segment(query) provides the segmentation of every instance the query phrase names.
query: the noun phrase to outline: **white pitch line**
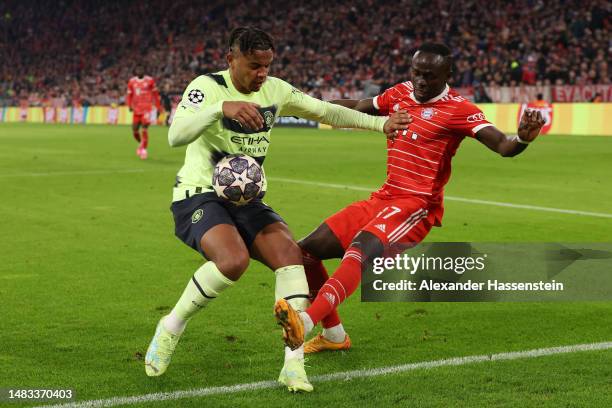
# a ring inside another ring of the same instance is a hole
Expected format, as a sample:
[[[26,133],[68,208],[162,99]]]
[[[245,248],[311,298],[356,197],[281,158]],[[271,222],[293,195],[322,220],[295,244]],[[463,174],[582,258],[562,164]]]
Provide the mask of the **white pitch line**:
[[[310,380],[314,383],[318,383],[339,380],[346,380],[381,376],[391,374],[402,373],[422,369],[428,369],[445,366],[458,366],[475,363],[495,361],[501,361],[532,358],[585,351],[599,351],[612,349],[612,342],[582,344],[493,354],[469,356],[399,365],[379,368],[348,371],[311,377]],[[221,386],[169,392],[148,394],[126,397],[115,397],[107,399],[92,400],[54,405],[47,405],[38,408],[87,408],[110,407],[121,405],[130,405],[151,402],[155,402],[207,396],[229,394],[281,387],[276,381],[261,381],[227,386]]]
[[[608,213],[604,213],[546,207],[493,201],[465,198],[445,195],[444,200],[463,202],[478,204],[531,210],[549,212],[577,215],[605,218],[612,218],[612,214]],[[321,187],[347,190],[372,192],[377,190],[377,188],[319,182],[284,178],[268,177],[269,180],[296,184],[311,185]]]
[[[605,218],[612,218],[612,214],[608,213],[604,213],[546,207],[484,200],[450,196],[445,196],[445,200],[471,203],[476,204],[514,208],[538,211],[549,212]],[[109,174],[132,173],[140,173],[159,170],[147,169],[111,169],[107,170],[83,170],[56,172],[35,172],[8,174],[1,174],[0,178],[25,177],[37,177],[81,175],[98,175]],[[273,177],[268,177],[269,180],[296,184],[309,185],[328,188],[371,192],[377,189],[373,187],[366,187],[351,185],[328,183],[294,179]]]
[[[608,213],[601,213],[577,210],[561,209],[557,208],[527,205],[501,202],[466,198],[450,196],[445,196],[445,199],[452,201],[466,202],[470,203],[488,205],[523,209],[539,211],[560,213],[567,214],[588,216],[606,218],[612,218],[612,214]]]

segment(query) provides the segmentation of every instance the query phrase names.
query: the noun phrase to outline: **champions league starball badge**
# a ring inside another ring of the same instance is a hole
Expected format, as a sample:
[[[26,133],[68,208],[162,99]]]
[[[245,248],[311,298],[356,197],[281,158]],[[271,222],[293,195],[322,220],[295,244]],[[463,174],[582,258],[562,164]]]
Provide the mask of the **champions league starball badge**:
[[[198,89],[194,89],[190,91],[188,95],[188,99],[191,103],[195,104],[199,104],[204,101],[204,93]]]
[[[434,113],[433,108],[424,108],[421,112],[421,116],[422,118],[427,120],[431,119],[434,115]]]

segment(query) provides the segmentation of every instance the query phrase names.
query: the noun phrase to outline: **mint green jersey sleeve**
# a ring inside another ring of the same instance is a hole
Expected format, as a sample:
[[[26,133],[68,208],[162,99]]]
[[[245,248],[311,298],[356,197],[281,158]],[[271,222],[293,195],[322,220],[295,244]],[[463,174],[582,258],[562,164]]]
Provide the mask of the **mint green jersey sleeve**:
[[[206,129],[218,121],[223,116],[222,109],[223,100],[220,100],[216,86],[213,81],[203,75],[193,80],[187,87],[177,108],[168,133],[168,143],[173,147],[185,145],[190,143],[197,139]]]
[[[281,109],[280,115],[285,116],[294,116],[311,120],[337,127],[362,129],[382,132],[387,119],[386,117],[372,116],[338,105],[332,104],[312,97],[302,92],[283,81],[283,86],[288,87],[287,92],[287,96]]]

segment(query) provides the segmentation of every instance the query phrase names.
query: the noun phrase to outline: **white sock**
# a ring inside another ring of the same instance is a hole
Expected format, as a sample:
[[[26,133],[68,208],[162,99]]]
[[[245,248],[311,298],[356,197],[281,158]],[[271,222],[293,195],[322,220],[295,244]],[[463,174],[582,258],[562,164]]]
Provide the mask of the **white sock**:
[[[182,334],[185,328],[188,320],[181,319],[173,309],[169,315],[165,316],[163,323],[164,328],[174,334]]]
[[[344,341],[346,336],[346,333],[341,323],[337,325],[330,328],[323,328],[323,336],[328,340],[335,343],[340,343]]]
[[[304,326],[304,336],[308,335],[312,330],[314,326],[314,324],[308,313],[304,312],[300,312],[299,314],[303,322]]]
[[[292,351],[289,347],[285,347],[285,362],[286,362],[291,359],[295,359],[296,358],[302,361],[304,360],[304,344],[297,349]]]
[[[275,290],[275,301],[284,297],[294,310],[299,311],[306,310],[310,303],[308,298],[309,294],[309,290],[305,271],[303,265],[290,265],[277,269],[275,272],[276,279]]]

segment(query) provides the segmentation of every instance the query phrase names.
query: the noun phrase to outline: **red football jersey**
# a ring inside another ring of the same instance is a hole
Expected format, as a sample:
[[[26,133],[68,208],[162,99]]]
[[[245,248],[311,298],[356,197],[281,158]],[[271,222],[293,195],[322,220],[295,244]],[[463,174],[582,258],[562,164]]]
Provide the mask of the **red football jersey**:
[[[134,76],[128,82],[127,98],[126,101],[127,105],[132,108],[135,114],[146,114],[152,110],[154,104],[159,111],[160,105],[160,101],[159,94],[154,79],[148,75],[141,78]]]
[[[387,181],[374,195],[380,197],[399,197],[409,195],[418,195],[430,201],[441,202],[443,189],[449,179],[451,171],[451,160],[465,136],[474,136],[479,130],[492,124],[488,122],[480,109],[448,87],[439,95],[424,103],[419,102],[414,98],[412,82],[408,81],[397,85],[387,90],[373,99],[373,103],[382,115],[388,115],[399,110],[406,110],[413,118],[413,123],[394,140],[387,140]]]

